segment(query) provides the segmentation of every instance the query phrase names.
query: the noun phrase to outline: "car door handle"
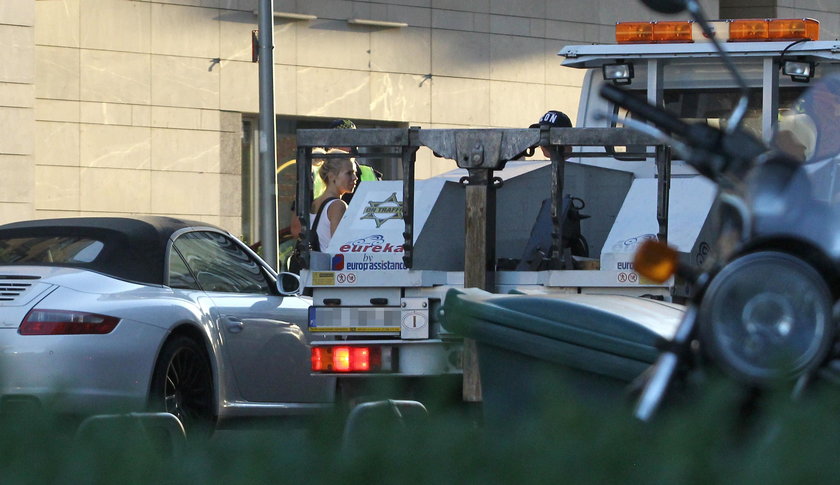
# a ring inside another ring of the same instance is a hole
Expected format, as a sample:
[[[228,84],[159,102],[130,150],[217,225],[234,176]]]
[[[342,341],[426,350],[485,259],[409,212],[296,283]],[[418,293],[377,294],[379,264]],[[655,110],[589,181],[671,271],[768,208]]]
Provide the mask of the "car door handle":
[[[229,317],[225,318],[227,328],[230,333],[239,333],[243,330],[244,326],[243,321],[237,318]]]

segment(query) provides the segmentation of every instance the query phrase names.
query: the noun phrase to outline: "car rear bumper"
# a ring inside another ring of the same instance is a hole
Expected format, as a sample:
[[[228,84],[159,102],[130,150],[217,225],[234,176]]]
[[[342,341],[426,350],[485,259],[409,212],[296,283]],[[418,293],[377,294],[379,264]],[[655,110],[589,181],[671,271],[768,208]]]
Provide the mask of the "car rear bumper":
[[[124,320],[111,333],[104,335],[76,335],[22,336],[14,329],[0,329],[0,413],[19,407],[33,406],[64,414],[91,414],[145,410],[150,379],[160,344],[165,337],[165,330],[139,322]]]

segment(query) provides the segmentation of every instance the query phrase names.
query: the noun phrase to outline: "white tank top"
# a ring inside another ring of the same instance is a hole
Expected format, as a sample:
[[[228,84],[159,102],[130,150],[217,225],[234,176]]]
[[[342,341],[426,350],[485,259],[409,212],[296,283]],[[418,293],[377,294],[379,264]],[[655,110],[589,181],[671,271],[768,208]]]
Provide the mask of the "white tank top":
[[[330,201],[329,201],[323,209],[316,232],[318,236],[320,244],[320,251],[325,252],[328,247],[332,237],[328,212],[330,205],[335,202],[337,202],[341,199],[335,199]],[[318,213],[310,213],[310,229],[312,229],[311,225],[313,224]]]

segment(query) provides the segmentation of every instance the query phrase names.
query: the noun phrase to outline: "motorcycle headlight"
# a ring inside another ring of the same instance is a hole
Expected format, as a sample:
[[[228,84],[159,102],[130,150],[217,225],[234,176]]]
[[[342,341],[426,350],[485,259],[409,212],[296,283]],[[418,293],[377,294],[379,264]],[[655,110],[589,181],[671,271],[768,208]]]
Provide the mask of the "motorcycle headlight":
[[[737,378],[755,384],[766,384],[773,380],[796,377],[820,362],[830,346],[833,333],[830,292],[825,282],[812,266],[787,254],[775,252],[760,252],[745,256],[730,263],[715,277],[703,298],[698,314],[701,343],[714,360],[725,370]]]

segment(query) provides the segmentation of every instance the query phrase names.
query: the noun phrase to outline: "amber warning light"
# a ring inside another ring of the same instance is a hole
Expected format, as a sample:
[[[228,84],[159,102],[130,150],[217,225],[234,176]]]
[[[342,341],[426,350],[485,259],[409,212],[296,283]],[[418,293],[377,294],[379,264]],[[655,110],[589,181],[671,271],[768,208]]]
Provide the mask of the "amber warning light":
[[[649,279],[658,284],[663,283],[676,273],[678,268],[678,254],[676,250],[659,241],[647,240],[636,251],[633,264],[634,270],[644,277]]]
[[[725,20],[710,22],[717,38],[723,42],[771,41],[819,40],[819,21],[809,18],[801,19],[747,19]],[[653,21],[649,22],[620,22],[616,24],[616,41],[621,44],[646,43],[688,43],[709,41],[698,25],[691,21]]]

